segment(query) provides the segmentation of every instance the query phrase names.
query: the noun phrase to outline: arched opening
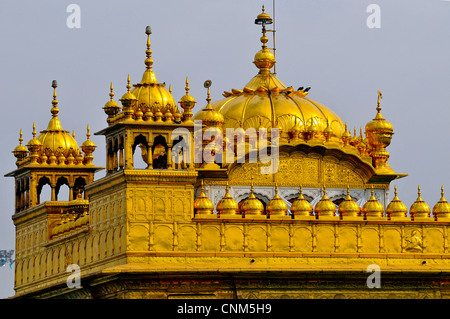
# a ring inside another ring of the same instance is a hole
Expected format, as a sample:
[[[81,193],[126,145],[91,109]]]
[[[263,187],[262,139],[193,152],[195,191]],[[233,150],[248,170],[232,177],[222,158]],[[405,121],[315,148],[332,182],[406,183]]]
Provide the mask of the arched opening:
[[[57,181],[56,187],[55,190],[56,200],[65,201],[69,201],[70,199],[69,190],[69,186],[68,181],[66,177],[60,177]]]
[[[153,157],[152,158],[152,164],[154,169],[166,169],[167,167],[167,156],[168,146],[166,141],[164,137],[160,135],[155,138],[155,139],[153,143],[152,150]]]
[[[52,192],[49,178],[47,177],[41,177],[39,180],[37,188],[37,204],[43,203],[43,202],[52,200],[51,196]]]
[[[148,165],[149,161],[149,145],[147,139],[142,135],[138,135],[135,139],[133,145],[132,144],[133,159],[134,169],[146,169],[150,166]],[[138,149],[140,150],[137,151],[138,155],[140,153],[141,156],[134,156],[136,153],[137,148]],[[137,157],[141,160],[136,160],[136,157]]]
[[[188,147],[187,143],[183,136],[179,136],[175,138],[174,137],[171,155],[172,157],[172,161],[174,165],[175,169],[186,169],[190,154],[187,153],[189,148]]]
[[[73,189],[73,199],[76,199],[78,195],[79,194],[83,194],[86,183],[85,179],[83,177],[79,177],[75,179],[75,181]]]

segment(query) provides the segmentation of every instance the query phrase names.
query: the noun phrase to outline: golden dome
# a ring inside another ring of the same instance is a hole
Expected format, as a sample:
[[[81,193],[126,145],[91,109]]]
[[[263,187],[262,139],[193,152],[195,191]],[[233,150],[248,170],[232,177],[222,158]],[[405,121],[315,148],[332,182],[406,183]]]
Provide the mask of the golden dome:
[[[339,204],[338,208],[338,212],[341,217],[344,216],[350,216],[355,217],[360,215],[361,209],[357,203],[351,198],[349,189],[347,186],[347,195],[345,199]]]
[[[22,160],[23,159],[27,156],[28,152],[28,148],[23,145],[22,144],[23,140],[22,133],[22,128],[20,131],[19,144],[13,151],[14,156],[16,157],[18,161]]]
[[[229,193],[229,188],[227,182],[226,189],[226,193],[223,198],[219,201],[216,207],[217,213],[218,211],[219,216],[223,214],[228,214],[239,215],[239,210],[238,203],[233,199]]]
[[[203,180],[201,182],[201,191],[199,196],[195,199],[194,204],[194,211],[195,215],[200,214],[213,214],[214,208],[214,206],[211,200],[205,195],[204,191]]]
[[[394,196],[393,200],[389,203],[386,209],[386,215],[389,217],[406,217],[408,210],[405,204],[398,198],[397,193],[397,187],[395,184]]]
[[[288,87],[275,76],[270,70],[276,62],[273,53],[266,47],[267,37],[263,36],[261,40],[263,49],[256,53],[254,63],[259,70],[258,74],[246,84],[243,89],[232,89],[230,93],[226,91],[222,94],[226,98],[213,102],[212,107],[222,114],[225,120],[224,128],[256,128],[277,128],[286,133],[293,131],[307,132],[307,127],[311,126],[319,133],[323,133],[326,129],[329,121],[332,133],[334,139],[340,138],[344,131],[344,126],[341,120],[333,111],[321,104],[305,97],[308,93],[308,89],[299,88],[296,92],[292,87]]]
[[[430,217],[431,213],[430,207],[429,206],[421,197],[420,184],[418,187],[418,197],[415,202],[411,205],[410,209],[410,213],[411,217],[415,218],[416,217],[423,218]]]
[[[224,123],[224,119],[223,115],[218,112],[214,109],[210,103],[211,100],[210,95],[210,90],[208,86],[207,91],[207,106],[200,111],[194,116],[193,120],[198,120],[202,121],[202,124],[208,126],[220,126]]]
[[[446,218],[450,217],[450,205],[446,200],[444,197],[444,189],[442,185],[441,190],[441,197],[439,201],[440,202],[437,202],[433,208],[433,211],[432,211],[435,218],[440,218],[444,217]]]
[[[243,215],[243,216],[250,215],[264,215],[264,206],[262,202],[254,195],[253,188],[253,184],[251,187],[251,192],[248,198],[243,201],[245,202],[242,203],[240,208]]]
[[[294,200],[290,208],[290,212],[295,216],[312,216],[313,214],[313,208],[309,201],[305,199],[302,193],[302,187],[300,187],[300,193],[297,199]]]
[[[130,104],[137,100],[136,96],[131,92],[130,91],[131,87],[130,80],[130,76],[128,73],[127,82],[127,92],[121,97],[120,101],[124,104]]]
[[[36,138],[41,144],[41,151],[47,156],[52,156],[50,155],[58,156],[62,155],[67,158],[71,154],[78,154],[80,150],[76,141],[69,131],[63,130],[61,123],[57,116],[60,110],[57,107],[58,102],[56,99],[56,88],[57,86],[56,81],[53,81],[52,86],[54,89],[53,101],[52,102],[53,106],[51,110],[52,116],[51,120],[49,122],[47,129],[40,132],[41,134]]]
[[[276,185],[275,189],[275,193],[274,197],[270,200],[266,207],[266,211],[267,215],[271,216],[272,215],[287,215],[288,209],[288,207],[284,200],[278,195],[278,188]]]
[[[336,207],[334,203],[327,197],[325,188],[324,186],[323,192],[323,196],[321,199],[316,205],[314,209],[316,216],[335,216],[336,211]]]
[[[145,113],[148,110],[154,113],[159,109],[165,115],[169,110],[171,114],[175,114],[178,108],[176,103],[171,93],[165,87],[165,83],[158,83],[156,76],[152,68],[153,62],[151,56],[152,52],[150,48],[150,37],[151,31],[149,27],[146,28],[147,40],[147,47],[146,54],[147,58],[145,59],[146,69],[143,75],[140,83],[134,84],[134,88],[131,92],[137,99],[135,106],[137,108],[141,108],[141,111]]]
[[[364,205],[362,209],[363,214],[365,218],[368,217],[382,217],[384,213],[384,208],[382,204],[378,201],[374,195],[374,191],[372,187],[371,192],[371,196],[367,202]]]
[[[113,116],[117,114],[119,112],[120,108],[119,104],[115,101],[113,99],[114,95],[113,90],[113,84],[111,81],[110,90],[110,101],[107,102],[103,108],[105,112],[108,116]]]

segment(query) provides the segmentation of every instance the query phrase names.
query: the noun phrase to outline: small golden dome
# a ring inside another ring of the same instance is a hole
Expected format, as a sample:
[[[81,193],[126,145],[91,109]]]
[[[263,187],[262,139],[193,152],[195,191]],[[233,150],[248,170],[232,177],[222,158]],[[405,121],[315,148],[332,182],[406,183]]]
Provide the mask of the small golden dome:
[[[437,202],[433,208],[433,214],[435,218],[440,218],[444,217],[445,218],[449,218],[450,216],[450,205],[446,200],[444,197],[444,188],[442,185],[441,190],[441,197],[439,201],[440,202]]]
[[[240,207],[243,216],[250,215],[264,215],[264,206],[262,202],[254,195],[253,188],[253,184],[251,187],[251,192],[248,198],[244,200]]]
[[[211,200],[205,195],[204,191],[203,180],[201,180],[201,191],[199,196],[195,199],[194,204],[194,213],[195,215],[200,214],[213,214],[214,208],[214,206]]]
[[[300,187],[300,193],[297,199],[294,200],[290,208],[290,212],[295,216],[312,216],[313,214],[313,208],[309,201],[305,199],[302,193],[302,187]]]
[[[429,206],[421,197],[420,184],[418,187],[418,197],[415,202],[411,205],[410,209],[410,213],[411,217],[416,218],[414,217],[423,218],[430,217],[431,213],[431,210]]]
[[[327,197],[325,186],[323,189],[323,196],[319,202],[316,205],[314,209],[316,216],[335,216],[336,211],[336,207],[334,203]]]
[[[221,126],[224,122],[224,118],[222,114],[217,111],[211,106],[210,101],[211,101],[210,96],[210,90],[208,86],[207,93],[207,106],[200,111],[194,116],[194,120],[201,120],[203,125],[212,126]]]
[[[360,215],[361,209],[357,203],[351,198],[349,189],[347,186],[347,195],[345,199],[339,204],[338,208],[338,212],[341,217],[344,216],[349,216],[356,217]]]
[[[394,196],[393,200],[389,203],[386,209],[386,215],[389,217],[406,217],[408,210],[405,204],[398,198],[397,193],[397,187],[395,184]]]
[[[382,131],[393,132],[393,127],[391,123],[384,119],[380,112],[381,108],[378,104],[377,109],[377,113],[374,119],[366,124],[365,128],[366,132],[377,131]]]
[[[218,211],[219,216],[223,214],[228,214],[239,215],[239,210],[238,203],[233,199],[229,193],[229,188],[227,182],[226,188],[226,192],[224,196],[218,203],[216,207],[217,213]]]
[[[120,101],[124,104],[131,104],[138,99],[136,97],[131,91],[130,93],[131,86],[130,81],[131,83],[130,76],[131,75],[128,75],[127,82],[127,92],[121,97]]]
[[[37,138],[42,145],[40,150],[47,156],[53,155],[56,156],[63,155],[66,159],[71,152],[81,152],[76,141],[69,131],[63,130],[61,123],[57,116],[59,112],[57,106],[58,102],[56,99],[56,88],[57,86],[56,81],[53,81],[52,86],[54,88],[54,92],[52,104],[53,104],[53,108],[51,109],[52,117],[50,121],[46,130],[39,132],[41,133]]]
[[[368,217],[382,217],[384,213],[384,208],[382,204],[378,201],[374,195],[374,191],[372,186],[371,192],[371,196],[367,202],[364,205],[362,209],[363,214],[365,218]]]
[[[19,144],[13,151],[14,156],[19,160],[21,160],[26,157],[28,153],[28,148],[23,145],[22,144],[23,140],[22,133],[22,128],[20,131]]]
[[[113,99],[114,95],[113,90],[113,84],[111,81],[110,90],[110,101],[107,102],[103,108],[105,113],[109,116],[113,116],[117,114],[119,112],[120,108],[119,104],[115,101]]]
[[[275,189],[275,193],[274,197],[270,200],[266,207],[266,211],[267,215],[271,216],[272,215],[287,215],[288,210],[288,206],[287,205],[281,197],[279,196],[278,192],[278,188],[276,185]]]
[[[83,152],[92,152],[95,150],[96,146],[94,142],[90,140],[90,128],[88,123],[87,128],[87,133],[86,135],[87,139],[84,143],[83,141],[82,148]]]

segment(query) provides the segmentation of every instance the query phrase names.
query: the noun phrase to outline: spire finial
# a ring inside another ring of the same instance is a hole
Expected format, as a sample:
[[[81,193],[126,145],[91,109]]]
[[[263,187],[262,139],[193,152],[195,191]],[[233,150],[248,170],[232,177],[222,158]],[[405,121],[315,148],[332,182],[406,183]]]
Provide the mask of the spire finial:
[[[418,197],[422,196],[421,195],[421,192],[420,185],[418,185]]]
[[[185,87],[186,95],[190,94],[189,93],[190,88],[189,85],[189,80],[187,76],[186,78],[186,85]]]
[[[32,133],[34,139],[36,136],[36,126],[34,121],[33,123],[33,132]]]
[[[210,80],[206,80],[204,83],[204,87],[207,88],[207,96],[206,100],[208,103],[209,106],[210,104],[211,99],[210,96],[210,89],[209,89],[212,83],[212,81]]]
[[[395,185],[394,188],[394,196],[397,196],[397,185]]]
[[[349,185],[347,185],[347,195],[350,195]]]
[[[153,61],[151,58],[152,50],[151,52],[150,45],[150,40],[151,28],[152,27],[148,26],[146,28],[145,34],[146,33],[148,37],[147,38],[147,44],[146,57],[145,63],[147,67],[147,69],[150,69],[153,63]]]
[[[90,131],[90,127],[88,123],[87,125],[87,131],[86,136],[88,141],[90,137],[91,136]]]
[[[112,102],[113,100],[113,98],[115,94],[114,95],[113,88],[113,84],[111,81],[110,89],[110,93],[109,95]]]
[[[380,105],[380,101],[382,98],[382,94],[378,89],[378,95],[377,104],[377,108],[376,108],[378,113],[380,113],[381,109]]]
[[[56,89],[58,85],[56,80],[53,80],[52,83],[51,88],[52,86],[54,90],[53,93],[53,98],[52,102],[53,108],[52,106],[51,112],[53,117],[56,117],[59,112],[59,109],[57,108],[58,102],[56,98],[57,98]]]
[[[127,89],[127,92],[130,92],[131,86],[130,81],[131,83],[130,76],[128,73],[127,82],[127,87],[126,85]]]
[[[442,184],[441,189],[441,197],[444,197],[444,187]]]
[[[22,130],[23,129],[20,129],[20,133],[19,142],[21,147],[22,145],[23,140],[22,133],[23,135]]]

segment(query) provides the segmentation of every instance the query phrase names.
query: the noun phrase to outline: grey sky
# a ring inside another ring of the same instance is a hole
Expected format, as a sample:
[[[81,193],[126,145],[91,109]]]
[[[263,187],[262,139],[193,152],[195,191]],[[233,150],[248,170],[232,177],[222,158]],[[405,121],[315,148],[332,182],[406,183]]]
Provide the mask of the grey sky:
[[[185,78],[189,75],[191,92],[198,102],[194,113],[206,104],[205,79],[212,79],[211,96],[213,101],[221,98],[224,90],[241,89],[258,71],[252,63],[254,55],[260,48],[260,27],[253,24],[264,3],[268,13],[272,15],[272,1],[249,0],[135,1],[4,1],[0,2],[0,36],[1,42],[0,77],[1,115],[0,123],[2,175],[15,169],[15,159],[11,152],[18,145],[19,129],[23,129],[25,145],[31,138],[32,124],[35,120],[38,132],[45,129],[51,116],[52,80],[58,80],[59,117],[64,129],[75,132],[79,145],[85,140],[86,124],[90,124],[92,133],[106,127],[106,116],[102,109],[108,99],[110,81],[114,82],[116,102],[125,91],[126,77],[130,73],[132,83],[140,82],[144,69],[146,43],[145,26],[152,26],[151,39],[154,63],[153,68],[159,81],[172,85],[174,98],[177,102],[184,93]],[[439,199],[441,184],[447,187],[450,200],[449,143],[450,57],[450,2],[438,0],[278,0],[276,6],[276,43],[277,77],[289,87],[312,86],[308,97],[330,107],[352,129],[362,127],[375,116],[377,89],[383,93],[381,114],[394,125],[395,134],[388,150],[391,155],[389,163],[396,172],[410,175],[393,183],[398,185],[399,197],[409,207],[417,198],[417,184],[421,185],[422,197],[432,208]],[[14,226],[11,219],[14,208],[14,183],[12,178],[3,178],[0,188],[3,210],[0,216],[0,250],[14,249]],[[0,298],[13,295],[13,271],[7,266],[0,268]],[[369,29],[366,24],[368,4],[377,3],[381,9],[381,29]],[[68,29],[66,8],[73,2],[81,7],[81,29]],[[103,136],[90,136],[98,147],[94,154],[94,163],[99,166],[106,166]],[[104,170],[95,177],[104,177]]]

